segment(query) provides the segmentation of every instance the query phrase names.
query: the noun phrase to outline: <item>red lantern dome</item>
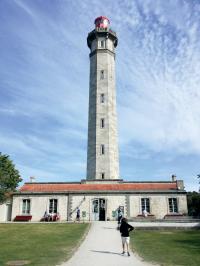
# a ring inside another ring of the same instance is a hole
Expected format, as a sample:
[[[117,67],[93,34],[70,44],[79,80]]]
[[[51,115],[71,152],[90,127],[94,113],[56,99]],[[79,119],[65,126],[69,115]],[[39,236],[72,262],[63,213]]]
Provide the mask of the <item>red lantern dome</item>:
[[[96,28],[109,28],[109,26],[110,22],[108,18],[104,16],[101,16],[96,18],[94,23],[95,23]]]

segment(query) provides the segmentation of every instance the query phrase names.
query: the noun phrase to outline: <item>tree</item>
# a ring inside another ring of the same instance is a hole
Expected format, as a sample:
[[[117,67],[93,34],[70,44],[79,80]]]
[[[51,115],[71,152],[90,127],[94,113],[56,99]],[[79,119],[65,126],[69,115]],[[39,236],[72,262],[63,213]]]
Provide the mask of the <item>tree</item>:
[[[188,215],[191,216],[196,217],[200,217],[200,193],[194,191],[192,192],[188,192],[187,195],[188,211]]]
[[[15,190],[18,185],[18,183],[22,181],[18,170],[14,168],[16,167],[10,159],[8,155],[3,155],[0,151],[0,203],[4,202],[6,198],[9,193],[15,191]]]
[[[200,174],[198,174],[197,177],[199,180],[199,185],[200,183]],[[200,193],[200,189],[199,187],[199,191]]]

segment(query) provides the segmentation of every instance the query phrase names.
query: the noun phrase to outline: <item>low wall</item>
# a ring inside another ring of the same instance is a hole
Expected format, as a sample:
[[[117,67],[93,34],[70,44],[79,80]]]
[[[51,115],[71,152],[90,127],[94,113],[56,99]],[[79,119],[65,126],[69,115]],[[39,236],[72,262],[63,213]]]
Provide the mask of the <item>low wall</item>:
[[[164,221],[160,222],[154,221],[156,222],[129,222],[130,224],[138,230],[157,230],[164,229],[168,230],[175,229],[200,229],[200,221],[196,222],[169,222]]]

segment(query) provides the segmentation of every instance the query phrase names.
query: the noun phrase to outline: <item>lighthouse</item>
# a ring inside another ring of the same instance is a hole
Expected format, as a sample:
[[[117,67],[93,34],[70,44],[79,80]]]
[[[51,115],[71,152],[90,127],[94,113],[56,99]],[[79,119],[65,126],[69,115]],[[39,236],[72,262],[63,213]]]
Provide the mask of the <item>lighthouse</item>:
[[[108,18],[103,16],[101,16],[95,19],[95,29],[88,34],[87,43],[90,50],[90,70],[89,93],[89,107],[88,130],[87,162],[87,173],[86,180],[115,180],[119,179],[119,160],[118,143],[117,124],[116,101],[115,76],[115,51],[118,41],[116,34],[110,27],[110,22]]]
[[[110,27],[110,22],[108,18],[102,16],[95,19],[95,29],[88,34],[87,43],[90,50],[90,74],[89,97],[88,142],[87,155],[87,179],[83,179],[79,182],[27,182],[17,191],[11,194],[8,202],[0,205],[0,213],[7,208],[6,205],[12,203],[12,209],[11,220],[20,221],[26,219],[36,222],[40,221],[45,209],[54,218],[59,213],[60,219],[64,221],[75,221],[77,209],[81,209],[81,221],[107,221],[111,220],[115,221],[118,211],[122,212],[124,217],[131,219],[144,219],[148,220],[157,219],[163,219],[175,217],[184,217],[187,212],[187,194],[184,188],[184,181],[173,178],[168,181],[124,181],[119,178],[118,142],[117,133],[116,97],[115,82],[115,50],[118,42],[116,34]],[[0,221],[5,222],[4,215],[0,215]]]

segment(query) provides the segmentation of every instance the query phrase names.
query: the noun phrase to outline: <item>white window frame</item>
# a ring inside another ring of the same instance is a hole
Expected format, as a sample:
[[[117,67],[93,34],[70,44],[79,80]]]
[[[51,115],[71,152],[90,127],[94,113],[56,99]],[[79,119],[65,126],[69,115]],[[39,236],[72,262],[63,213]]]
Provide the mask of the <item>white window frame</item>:
[[[26,198],[22,199],[22,214],[25,215],[32,213],[31,212],[31,200],[29,198]],[[25,202],[25,207],[24,205]],[[29,201],[29,205],[28,203]]]
[[[104,39],[100,40],[99,41],[99,48],[104,49],[105,49],[106,45],[106,40]]]
[[[58,213],[58,199],[56,198],[50,198],[49,201],[49,213],[54,213],[52,214],[57,213]],[[50,206],[51,202],[52,200],[53,202],[52,207],[50,210],[51,204]],[[56,212],[55,209],[55,201],[56,203]]]
[[[142,214],[144,210],[146,210],[149,214],[151,209],[150,206],[150,198],[143,197],[142,199],[141,197],[141,210]],[[144,201],[144,207],[142,203],[142,202]],[[147,203],[148,201],[148,205]]]
[[[178,199],[175,197],[171,197],[173,198],[168,198],[168,203],[169,213],[178,213]],[[171,199],[171,204],[172,204],[170,209],[170,201]]]

